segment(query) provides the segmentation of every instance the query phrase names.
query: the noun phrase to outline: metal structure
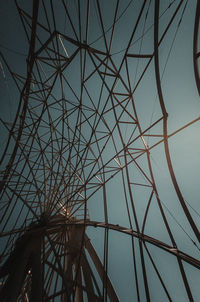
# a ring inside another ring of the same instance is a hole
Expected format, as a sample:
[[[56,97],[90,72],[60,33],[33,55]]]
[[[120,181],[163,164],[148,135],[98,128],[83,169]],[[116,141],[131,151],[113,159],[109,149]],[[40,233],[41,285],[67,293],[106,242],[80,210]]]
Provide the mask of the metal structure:
[[[33,0],[32,6],[15,4],[24,29],[28,47],[26,71],[21,74],[15,72],[1,52],[1,67],[4,77],[9,76],[16,86],[19,102],[14,121],[9,123],[2,117],[1,122],[8,134],[1,158],[1,256],[0,276],[1,280],[0,301],[23,301],[156,301],[153,277],[160,293],[160,301],[178,301],[169,276],[161,267],[161,258],[167,266],[176,267],[176,275],[182,287],[186,301],[197,301],[191,279],[192,270],[199,272],[200,262],[198,257],[200,236],[197,220],[193,213],[198,211],[193,204],[185,200],[174,171],[174,164],[170,154],[169,141],[200,122],[199,115],[172,130],[168,131],[168,102],[164,92],[162,80],[179,31],[184,22],[185,15],[192,1],[111,1],[55,1]],[[174,208],[178,207],[181,218],[170,210],[170,202],[160,197],[159,173],[155,172],[154,155],[157,150],[165,156],[169,175],[167,181],[171,183],[174,199]],[[200,93],[200,82],[198,66],[199,53],[199,28],[200,2],[196,1],[196,14],[193,19],[193,67],[196,92]],[[115,267],[110,267],[111,257],[117,266],[119,261],[125,264],[127,271],[118,276],[122,285],[116,284]],[[124,246],[128,252],[117,257],[115,253]],[[159,54],[167,48],[167,54],[162,61]],[[151,101],[155,109],[154,114],[149,110]],[[154,218],[158,221],[153,232]],[[131,293],[125,297],[124,290]],[[180,236],[174,224],[180,229]],[[123,243],[122,237],[126,237],[127,241]],[[188,250],[184,245],[187,240]]]

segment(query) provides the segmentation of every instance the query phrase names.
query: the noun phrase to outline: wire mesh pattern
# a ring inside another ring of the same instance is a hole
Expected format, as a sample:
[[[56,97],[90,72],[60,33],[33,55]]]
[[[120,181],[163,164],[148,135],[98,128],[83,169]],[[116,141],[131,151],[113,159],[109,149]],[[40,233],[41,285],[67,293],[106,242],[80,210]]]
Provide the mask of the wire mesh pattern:
[[[0,296],[3,301],[78,301],[132,301],[133,297],[135,301],[179,301],[175,288],[180,287],[186,301],[198,301],[198,285],[192,279],[199,274],[200,265],[199,252],[198,208],[194,203],[185,200],[183,192],[176,175],[176,167],[170,152],[170,141],[194,127],[198,127],[200,118],[197,114],[172,129],[168,124],[170,101],[163,83],[170,62],[179,32],[184,28],[185,16],[192,1],[99,1],[54,1],[34,0],[32,4],[15,2],[27,41],[26,72],[20,74],[15,72],[1,52],[1,67],[4,77],[9,74],[16,88],[19,102],[14,121],[9,124],[4,117],[0,120],[8,134],[1,158],[1,261],[0,275],[2,279]],[[200,83],[198,67],[199,53],[199,24],[200,4],[198,0],[193,16],[193,45],[191,49],[193,84],[196,94],[200,93]],[[160,174],[166,174],[166,191],[170,185],[173,200],[169,201],[161,191]],[[165,166],[164,171],[158,171],[156,165]],[[172,272],[176,280],[170,281]],[[173,102],[179,102],[174,95]]]

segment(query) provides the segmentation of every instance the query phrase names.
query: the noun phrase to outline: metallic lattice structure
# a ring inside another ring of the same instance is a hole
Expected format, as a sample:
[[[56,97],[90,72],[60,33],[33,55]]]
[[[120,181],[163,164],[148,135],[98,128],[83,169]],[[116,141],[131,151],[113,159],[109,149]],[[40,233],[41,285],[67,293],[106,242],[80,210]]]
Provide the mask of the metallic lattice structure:
[[[1,157],[1,263],[0,272],[1,282],[0,301],[18,301],[159,301],[176,301],[176,287],[180,286],[186,301],[197,301],[198,286],[192,283],[193,273],[197,276],[200,268],[199,249],[198,209],[194,202],[185,199],[183,191],[176,174],[176,161],[169,143],[193,127],[199,127],[200,118],[197,114],[173,124],[169,118],[173,116],[172,101],[182,108],[180,101],[167,86],[165,79],[166,70],[174,65],[173,50],[179,50],[181,56],[182,49],[175,47],[177,36],[184,26],[188,7],[197,5],[193,12],[193,45],[191,51],[193,92],[200,95],[200,82],[198,65],[199,55],[199,25],[200,1],[119,1],[101,1],[97,0],[73,1],[33,0],[31,8],[29,1],[16,1],[16,8],[24,30],[27,52],[24,62],[26,69],[15,72],[4,52],[1,53],[1,67],[4,77],[8,76],[15,90],[15,99],[19,101],[14,120],[9,123],[6,117],[1,117],[1,123],[8,133]],[[162,195],[163,187],[172,192],[173,196]],[[163,186],[160,181],[163,173],[167,175]],[[170,275],[174,270],[175,280],[170,284]],[[156,164],[164,167],[164,172],[156,170]],[[170,272],[164,266],[170,266]],[[179,72],[179,79],[184,75]],[[178,113],[174,121],[179,119]]]

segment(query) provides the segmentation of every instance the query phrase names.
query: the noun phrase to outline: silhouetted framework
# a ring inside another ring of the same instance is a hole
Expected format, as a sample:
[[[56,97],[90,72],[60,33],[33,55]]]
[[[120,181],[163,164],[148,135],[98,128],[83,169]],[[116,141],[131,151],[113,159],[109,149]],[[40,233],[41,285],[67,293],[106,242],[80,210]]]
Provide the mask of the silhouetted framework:
[[[8,132],[7,142],[1,158],[1,181],[0,185],[1,197],[1,259],[0,276],[1,280],[0,301],[6,302],[23,301],[78,301],[106,301],[115,302],[120,301],[120,290],[112,279],[113,274],[109,266],[109,257],[114,257],[115,248],[110,256],[110,241],[113,233],[121,234],[131,240],[127,248],[130,253],[130,260],[121,255],[121,261],[129,261],[134,287],[132,295],[134,301],[155,301],[152,297],[153,286],[148,271],[150,264],[167,301],[175,301],[174,292],[170,290],[164,273],[160,269],[153,247],[176,260],[179,281],[183,284],[188,301],[195,301],[187,272],[186,264],[200,270],[200,260],[195,254],[182,250],[171,223],[172,220],[180,226],[191,245],[191,249],[199,252],[200,233],[190,207],[184,198],[176,178],[169,146],[170,139],[191,126],[199,122],[200,116],[172,132],[168,131],[168,112],[162,86],[162,75],[160,64],[160,51],[170,33],[172,37],[167,62],[177,33],[183,21],[188,0],[170,1],[163,11],[161,1],[139,1],[136,8],[132,7],[134,1],[117,0],[107,6],[113,10],[108,14],[105,1],[96,0],[74,1],[33,0],[31,10],[16,0],[16,6],[29,46],[26,62],[27,66],[26,75],[15,73],[1,52],[2,68],[11,76],[18,90],[19,103],[14,122],[10,124],[1,120]],[[190,235],[169,211],[160,196],[152,161],[152,151],[161,146],[165,157],[171,182],[186,223],[191,230]],[[194,24],[193,47],[193,64],[195,87],[200,95],[199,56],[199,34],[200,2],[196,1],[196,16],[193,16]],[[151,122],[146,123],[149,108],[145,106],[148,96],[140,96],[140,86],[145,91],[149,72],[156,89],[156,102],[157,114],[152,115]],[[165,233],[163,239],[149,232],[149,223],[154,220],[153,206],[159,214],[161,226]],[[126,38],[120,31],[120,23],[129,10],[134,10],[131,28],[127,25]],[[120,215],[115,217],[116,210],[121,203],[124,207],[125,223],[121,225]],[[117,196],[108,193],[116,189],[121,194],[119,203],[110,201]],[[152,40],[144,47],[148,51],[142,52],[146,37],[152,29]],[[96,241],[102,229],[103,239],[100,252]],[[121,43],[123,50],[115,52],[115,47]],[[127,276],[117,276],[122,279]]]

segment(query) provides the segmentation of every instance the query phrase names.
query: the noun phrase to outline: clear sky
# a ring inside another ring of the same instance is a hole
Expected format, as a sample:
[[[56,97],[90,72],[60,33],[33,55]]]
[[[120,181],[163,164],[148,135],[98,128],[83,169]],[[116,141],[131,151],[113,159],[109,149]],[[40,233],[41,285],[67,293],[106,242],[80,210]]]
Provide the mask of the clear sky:
[[[121,302],[148,301],[145,291],[144,273],[142,263],[142,250],[144,259],[150,298],[152,302],[169,301],[178,302],[192,301],[185,287],[188,283],[194,302],[199,301],[200,294],[199,281],[199,269],[184,261],[178,264],[176,248],[199,261],[200,248],[197,237],[184,212],[172,181],[166,157],[164,138],[163,113],[157,90],[155,66],[155,1],[128,0],[90,1],[89,15],[87,10],[88,1],[51,1],[45,1],[40,3],[36,33],[35,54],[28,103],[18,150],[11,169],[7,187],[2,196],[4,214],[5,205],[12,201],[2,221],[3,231],[14,230],[29,223],[24,222],[26,215],[30,222],[43,212],[58,213],[83,216],[86,204],[90,220],[117,225],[152,237],[171,247],[171,254],[151,243],[142,243],[130,235],[110,229],[108,233],[108,272]],[[162,94],[167,114],[167,131],[170,156],[177,182],[185,204],[196,226],[200,226],[200,165],[199,120],[174,134],[177,130],[199,118],[200,102],[194,75],[193,56],[193,40],[196,4],[195,0],[181,1],[161,0],[159,9],[158,40],[159,44],[158,55]],[[23,114],[24,94],[20,105],[20,96],[27,78],[26,62],[29,51],[29,45],[25,32],[30,39],[32,1],[17,1],[20,7],[23,26],[14,1],[0,2],[0,91],[1,97],[0,126],[2,146],[0,154],[3,158],[1,172],[3,178],[19,132],[20,119]],[[104,256],[105,228],[88,226],[87,233],[103,262]],[[13,124],[14,133],[4,154],[9,132]],[[22,196],[12,195],[13,186]],[[180,268],[182,264],[186,277],[185,282]],[[10,210],[15,202],[15,211]],[[15,120],[18,107],[20,112]],[[6,245],[6,238],[1,242]]]

